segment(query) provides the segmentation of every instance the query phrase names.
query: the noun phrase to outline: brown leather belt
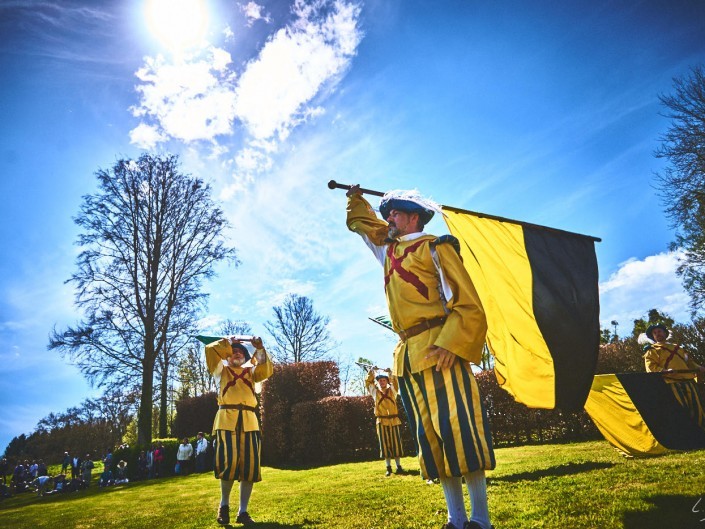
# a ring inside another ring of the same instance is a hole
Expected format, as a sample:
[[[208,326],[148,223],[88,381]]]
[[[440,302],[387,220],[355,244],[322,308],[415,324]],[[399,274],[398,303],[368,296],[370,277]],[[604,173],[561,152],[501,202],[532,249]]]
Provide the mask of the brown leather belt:
[[[408,339],[421,333],[432,328],[443,325],[446,320],[446,316],[442,316],[423,321],[420,323],[406,329],[398,332],[398,334],[403,341],[407,341]]]
[[[226,404],[224,405],[219,405],[219,410],[235,409],[240,410],[247,411],[251,411],[255,412],[257,408],[253,407],[239,404],[232,404],[230,405]]]

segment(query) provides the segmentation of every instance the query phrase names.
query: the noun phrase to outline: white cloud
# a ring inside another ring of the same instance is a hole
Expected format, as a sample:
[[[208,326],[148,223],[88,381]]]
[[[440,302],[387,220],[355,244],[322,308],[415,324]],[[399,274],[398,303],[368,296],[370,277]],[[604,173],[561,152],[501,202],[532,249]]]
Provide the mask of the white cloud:
[[[154,149],[158,143],[166,140],[166,136],[160,133],[157,127],[141,123],[134,129],[129,132],[130,139],[130,143],[149,150]]]
[[[633,258],[626,261],[604,282],[600,284],[601,319],[603,327],[610,327],[609,322],[615,319],[630,330],[632,320],[642,317],[651,309],[655,308],[672,316],[677,321],[686,323],[690,319],[688,308],[689,297],[676,274],[676,270],[681,253],[669,252],[646,257],[642,260]]]
[[[241,7],[247,19],[247,25],[251,26],[258,20],[262,20],[267,23],[271,23],[271,17],[267,14],[263,14],[264,8],[263,6],[257,4],[256,2],[250,1],[245,5]]]
[[[332,83],[348,67],[362,36],[357,24],[360,9],[357,5],[335,2],[316,1],[308,3],[296,2],[294,12],[299,16],[292,24],[278,31],[265,45],[257,58],[249,63],[238,84],[237,112],[252,136],[256,138],[269,138],[276,136],[284,139],[295,125],[320,112],[307,106],[327,82]]]
[[[131,108],[133,115],[145,119],[149,118],[156,122],[152,127],[153,138],[162,141],[173,138],[186,142],[201,140],[212,140],[218,136],[231,134],[235,113],[234,75],[228,68],[231,62],[230,54],[226,51],[215,47],[208,47],[204,52],[200,52],[197,59],[168,62],[164,57],[146,58],[145,63],[135,74],[142,83],[136,88],[141,97],[139,104]],[[147,131],[141,124],[142,130]]]

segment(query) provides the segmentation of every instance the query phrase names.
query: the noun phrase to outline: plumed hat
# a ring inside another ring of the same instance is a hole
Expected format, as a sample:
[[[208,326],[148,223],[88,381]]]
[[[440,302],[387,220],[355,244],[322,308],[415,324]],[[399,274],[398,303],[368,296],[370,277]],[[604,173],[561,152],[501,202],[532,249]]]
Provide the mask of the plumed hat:
[[[431,200],[424,197],[416,190],[393,190],[388,192],[382,197],[379,208],[380,213],[383,219],[387,218],[391,210],[394,209],[408,213],[417,213],[422,223],[427,224],[436,212],[442,213],[440,206]]]
[[[666,324],[660,323],[650,325],[646,330],[645,333],[648,338],[653,341],[654,339],[653,335],[653,331],[658,328],[662,329],[667,335],[667,337],[670,333],[670,332],[665,325]]]

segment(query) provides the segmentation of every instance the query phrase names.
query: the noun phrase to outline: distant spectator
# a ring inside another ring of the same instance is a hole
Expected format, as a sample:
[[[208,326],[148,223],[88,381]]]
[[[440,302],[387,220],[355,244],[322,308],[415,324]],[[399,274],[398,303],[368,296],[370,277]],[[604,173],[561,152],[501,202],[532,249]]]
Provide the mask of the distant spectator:
[[[38,496],[43,496],[48,493],[52,492],[54,485],[54,479],[49,476],[39,476],[32,481],[32,484],[35,488]]]
[[[208,446],[208,442],[205,437],[203,432],[198,432],[197,437],[195,451],[195,471],[200,474],[206,470],[206,461]]]
[[[8,472],[9,468],[9,464],[7,459],[3,457],[0,461],[0,477],[2,478],[2,482],[3,484],[7,484],[6,476]]]
[[[29,472],[32,480],[38,477],[38,468],[39,468],[36,460],[33,460],[32,463],[29,468]]]
[[[10,485],[13,490],[17,493],[27,490],[27,483],[26,476],[27,472],[24,465],[19,461],[17,465],[16,465],[12,476]]]
[[[86,487],[90,486],[92,470],[95,466],[93,462],[90,458],[90,454],[87,454],[81,466],[81,478],[85,484]]]
[[[112,471],[108,467],[104,467],[104,469],[100,476],[98,483],[99,487],[106,487],[114,484]]]
[[[193,448],[190,443],[186,436],[182,441],[178,448],[177,455],[177,465],[179,468],[179,473],[183,475],[188,475],[190,471],[191,460],[193,453]]]
[[[165,456],[165,451],[163,443],[159,442],[157,447],[154,451],[154,455],[155,477],[163,477],[165,474],[164,470]]]
[[[64,455],[62,462],[61,474],[66,474],[68,469],[71,465],[71,458],[68,452],[65,452]]]
[[[82,459],[76,455],[71,460],[71,478],[76,479],[80,478],[81,469],[82,463]]]
[[[149,466],[147,454],[143,449],[138,457],[137,478],[139,480],[143,480],[147,478],[148,474],[148,464]]]
[[[116,466],[115,485],[128,483],[127,470],[127,461],[122,460]]]
[[[146,454],[147,458],[148,478],[151,479],[155,477],[156,471],[156,467],[154,459],[154,453],[156,449],[156,444],[152,444],[151,448],[150,448]]]
[[[48,474],[48,470],[46,465],[43,460],[40,459],[37,464],[37,477],[43,476],[47,476]]]
[[[61,473],[54,477],[54,491],[62,493],[62,492],[66,492],[66,473]]]
[[[107,453],[103,460],[104,467],[110,470],[112,470],[113,464],[113,458],[112,449],[108,449]]]

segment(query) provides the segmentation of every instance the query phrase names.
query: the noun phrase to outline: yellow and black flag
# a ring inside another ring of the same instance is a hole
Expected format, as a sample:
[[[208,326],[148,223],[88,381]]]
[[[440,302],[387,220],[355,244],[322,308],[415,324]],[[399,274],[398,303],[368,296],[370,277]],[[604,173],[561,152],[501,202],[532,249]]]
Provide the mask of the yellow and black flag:
[[[446,222],[452,234],[460,240],[463,262],[473,281],[486,313],[488,326],[487,344],[495,359],[495,371],[499,384],[518,401],[530,407],[576,411],[582,409],[588,396],[596,366],[600,334],[599,317],[598,273],[594,245],[596,238],[443,206]]]
[[[599,375],[595,376],[585,408],[593,421],[609,443],[626,454],[633,456],[656,455],[672,450],[692,450],[705,448],[705,433],[690,416],[685,408],[680,405],[660,373],[626,373]]]

